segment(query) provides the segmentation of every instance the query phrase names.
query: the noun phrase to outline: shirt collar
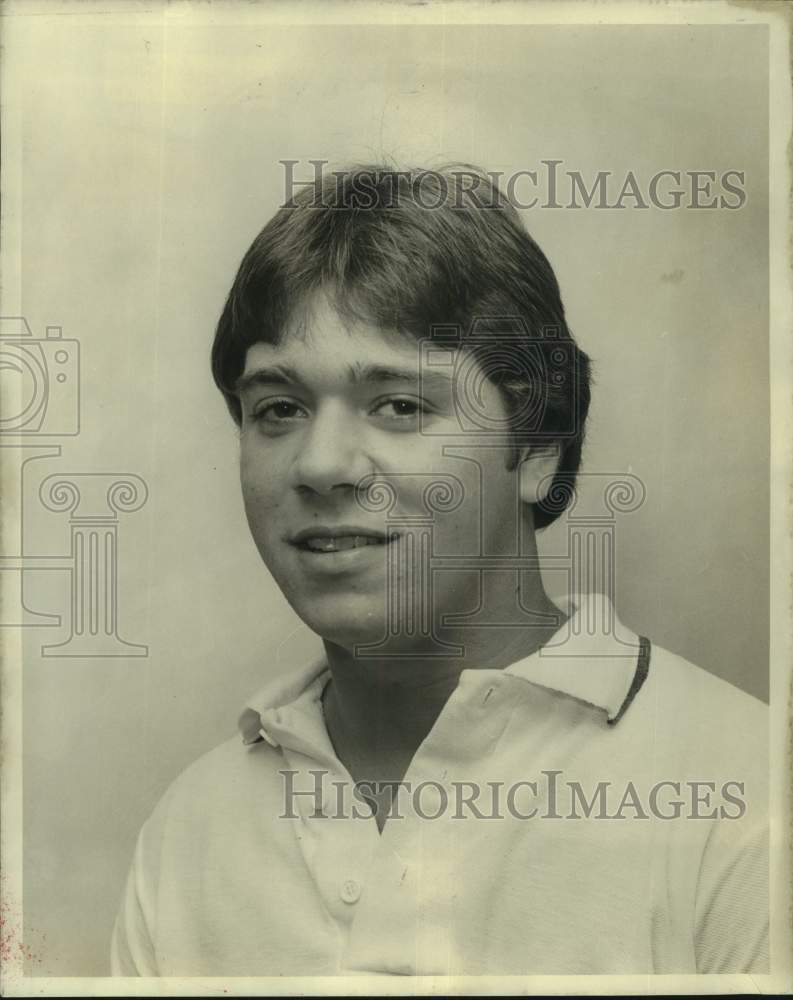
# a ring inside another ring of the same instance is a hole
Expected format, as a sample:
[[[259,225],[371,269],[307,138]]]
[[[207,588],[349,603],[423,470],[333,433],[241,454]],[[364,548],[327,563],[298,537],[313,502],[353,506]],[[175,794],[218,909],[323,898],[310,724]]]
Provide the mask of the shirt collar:
[[[280,674],[272,678],[249,699],[237,722],[245,744],[252,744],[268,738],[262,727],[261,714],[267,710],[285,706],[292,702],[310,686],[328,667],[326,657],[322,654],[301,667],[286,674]]]
[[[642,649],[638,635],[624,627],[617,617],[612,602],[605,594],[595,593],[581,596],[578,606],[568,597],[552,597],[553,602],[570,617],[542,648],[510,665],[500,672],[566,695],[606,711],[609,722],[616,722],[632,696]],[[324,654],[296,670],[274,677],[249,699],[238,721],[244,744],[271,741],[262,726],[262,713],[268,710],[287,706],[329,669]]]
[[[568,597],[552,597],[553,602],[570,617],[542,648],[505,668],[505,673],[558,692],[606,711],[609,722],[616,721],[631,694],[642,648],[639,636],[621,623],[608,596],[599,592],[580,596],[578,606]]]

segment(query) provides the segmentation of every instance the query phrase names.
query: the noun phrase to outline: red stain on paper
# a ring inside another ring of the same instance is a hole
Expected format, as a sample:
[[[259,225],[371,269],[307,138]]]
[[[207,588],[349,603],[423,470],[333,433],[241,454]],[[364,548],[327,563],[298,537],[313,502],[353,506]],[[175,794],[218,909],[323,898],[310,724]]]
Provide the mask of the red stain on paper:
[[[13,961],[42,963],[42,958],[29,947],[23,940],[21,912],[19,908],[14,906],[9,899],[5,877],[0,880],[0,963],[4,964]]]

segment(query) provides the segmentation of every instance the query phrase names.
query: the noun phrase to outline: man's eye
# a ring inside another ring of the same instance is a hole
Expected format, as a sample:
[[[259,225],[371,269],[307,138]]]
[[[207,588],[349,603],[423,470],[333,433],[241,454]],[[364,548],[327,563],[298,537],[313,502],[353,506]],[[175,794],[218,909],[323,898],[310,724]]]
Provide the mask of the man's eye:
[[[260,423],[275,424],[289,422],[295,419],[300,419],[306,412],[297,404],[288,400],[275,400],[261,406],[252,413],[253,420]]]
[[[378,415],[394,419],[410,420],[417,417],[419,413],[426,412],[420,401],[413,399],[397,398],[394,398],[383,401],[374,408],[374,412]]]

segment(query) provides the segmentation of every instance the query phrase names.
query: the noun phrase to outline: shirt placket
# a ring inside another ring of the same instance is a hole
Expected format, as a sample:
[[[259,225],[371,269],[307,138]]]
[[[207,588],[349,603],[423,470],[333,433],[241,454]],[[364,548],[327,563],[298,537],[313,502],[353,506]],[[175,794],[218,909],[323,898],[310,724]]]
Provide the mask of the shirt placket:
[[[370,879],[370,870],[380,839],[375,821],[368,806],[353,795],[353,780],[332,750],[318,702],[313,705],[295,709],[268,710],[262,714],[263,737],[280,748],[284,762],[284,805],[282,821],[292,823],[307,867],[313,879],[325,910],[335,922],[339,933],[339,947],[336,959],[340,972],[343,967],[350,929]]]
[[[465,959],[456,952],[453,916],[459,892],[458,839],[466,833],[447,811],[434,819],[418,816],[412,808],[414,792],[421,787],[420,807],[425,816],[433,816],[443,805],[437,786],[448,788],[452,781],[476,781],[480,776],[481,759],[496,746],[515,704],[508,699],[509,677],[484,672],[466,672],[431,732],[415,756],[405,776],[401,799],[407,798],[402,818],[388,819],[373,856],[366,889],[350,932],[346,960],[349,971],[414,975],[455,973]]]

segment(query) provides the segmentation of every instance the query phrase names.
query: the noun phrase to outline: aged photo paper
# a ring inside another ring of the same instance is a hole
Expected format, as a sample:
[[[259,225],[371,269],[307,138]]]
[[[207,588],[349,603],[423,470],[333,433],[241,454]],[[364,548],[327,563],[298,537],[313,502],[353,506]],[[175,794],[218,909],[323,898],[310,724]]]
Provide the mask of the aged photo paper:
[[[791,4],[753,2],[244,2],[212,0],[8,0],[0,5],[2,168],[0,339],[2,754],[0,985],[4,996],[445,995],[788,993],[793,987],[790,710],[793,655],[793,317],[790,258]]]

